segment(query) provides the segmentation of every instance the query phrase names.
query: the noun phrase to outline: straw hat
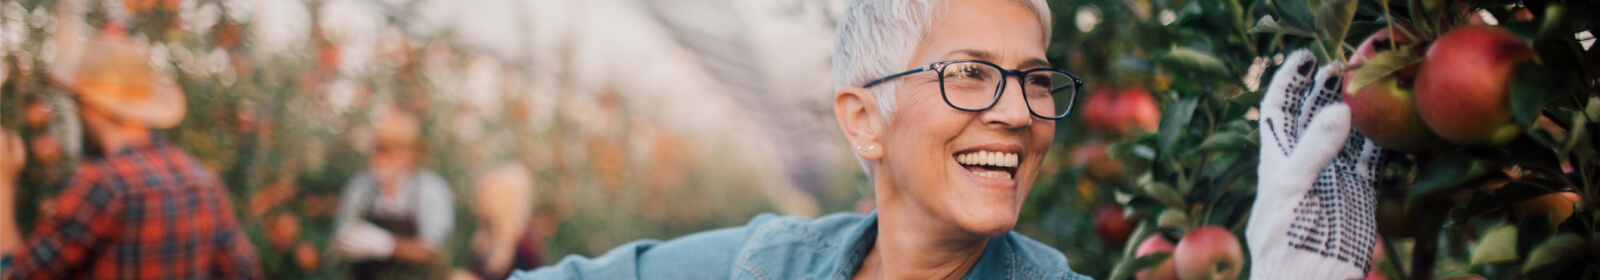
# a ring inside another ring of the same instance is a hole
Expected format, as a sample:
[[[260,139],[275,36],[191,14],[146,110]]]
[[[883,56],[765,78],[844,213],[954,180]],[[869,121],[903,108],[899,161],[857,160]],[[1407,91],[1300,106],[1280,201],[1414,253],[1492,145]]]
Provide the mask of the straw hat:
[[[133,43],[127,35],[115,30],[94,33],[83,46],[83,53],[79,56],[62,62],[71,68],[52,74],[52,81],[69,90],[71,96],[86,106],[107,114],[118,121],[135,123],[156,129],[171,128],[182,122],[186,108],[184,93],[170,76],[152,70],[149,64],[149,55],[144,49]]]

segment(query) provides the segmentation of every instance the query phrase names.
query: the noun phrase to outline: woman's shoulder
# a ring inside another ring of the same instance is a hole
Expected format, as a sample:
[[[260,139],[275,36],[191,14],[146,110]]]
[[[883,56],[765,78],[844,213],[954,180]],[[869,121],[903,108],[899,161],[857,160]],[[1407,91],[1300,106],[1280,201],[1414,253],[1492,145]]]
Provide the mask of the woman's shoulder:
[[[773,261],[786,264],[799,258],[827,258],[826,252],[838,252],[830,249],[845,245],[837,244],[840,234],[848,235],[850,225],[861,223],[869,217],[858,214],[835,214],[813,219],[804,217],[760,214],[745,225],[701,232],[663,242],[652,240],[641,240],[622,245],[600,256],[588,258],[575,255],[566,257],[556,264],[535,270],[516,273],[512,279],[568,279],[577,278],[614,279],[688,279],[721,279],[730,278],[736,267],[747,270],[768,268],[763,261]]]

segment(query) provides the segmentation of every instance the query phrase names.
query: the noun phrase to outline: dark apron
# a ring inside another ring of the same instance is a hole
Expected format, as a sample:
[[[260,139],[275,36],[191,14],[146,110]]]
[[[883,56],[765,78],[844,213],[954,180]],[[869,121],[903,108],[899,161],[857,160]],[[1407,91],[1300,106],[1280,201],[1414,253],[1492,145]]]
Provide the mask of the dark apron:
[[[475,253],[469,258],[473,274],[480,279],[507,279],[514,271],[521,271],[532,270],[544,264],[544,245],[536,234],[536,228],[530,223],[523,232],[517,243],[510,265],[506,271],[488,271],[486,257]]]
[[[408,178],[407,184],[402,191],[413,192],[407,206],[409,210],[399,214],[389,213],[381,213],[375,209],[381,190],[375,191],[362,217],[366,221],[388,232],[395,238],[419,238],[419,227],[416,219],[417,205],[420,194],[415,193],[415,178]],[[408,266],[408,264],[388,259],[368,260],[352,264],[351,270],[353,279],[362,280],[384,279],[390,277],[382,277],[385,271],[390,271]]]

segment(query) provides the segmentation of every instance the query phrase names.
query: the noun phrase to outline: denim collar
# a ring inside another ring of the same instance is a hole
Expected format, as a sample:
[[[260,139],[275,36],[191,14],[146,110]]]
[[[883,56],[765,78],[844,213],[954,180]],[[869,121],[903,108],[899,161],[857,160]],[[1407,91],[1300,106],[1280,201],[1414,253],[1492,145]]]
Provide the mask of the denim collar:
[[[875,210],[851,224],[841,223],[839,228],[829,229],[790,224],[774,231],[799,237],[803,241],[808,239],[816,242],[799,242],[802,246],[783,246],[783,250],[810,251],[799,255],[815,255],[820,257],[812,270],[798,267],[794,259],[779,261],[775,259],[755,257],[751,250],[775,249],[773,246],[762,246],[748,247],[740,255],[736,269],[752,272],[760,278],[766,272],[804,270],[806,277],[780,277],[784,279],[798,278],[849,280],[860,266],[875,244],[878,233],[878,215]],[[1018,253],[1014,247],[1013,232],[990,238],[982,255],[963,279],[1042,279],[1044,274],[1031,266],[1020,265]],[[775,225],[782,226],[786,223],[767,223],[762,230],[772,230]],[[829,224],[825,222],[810,225]],[[1019,273],[1027,275],[1019,278]],[[757,236],[765,235],[757,232]]]

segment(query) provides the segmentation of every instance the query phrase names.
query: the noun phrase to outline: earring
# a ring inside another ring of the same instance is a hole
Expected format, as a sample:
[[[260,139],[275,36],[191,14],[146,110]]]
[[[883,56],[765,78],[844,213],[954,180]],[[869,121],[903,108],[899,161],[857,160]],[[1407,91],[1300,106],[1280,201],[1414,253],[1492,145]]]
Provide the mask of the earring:
[[[875,146],[873,145],[871,145],[865,148],[866,149],[861,149],[862,152],[866,152],[875,149]],[[860,147],[859,148],[860,150]]]

